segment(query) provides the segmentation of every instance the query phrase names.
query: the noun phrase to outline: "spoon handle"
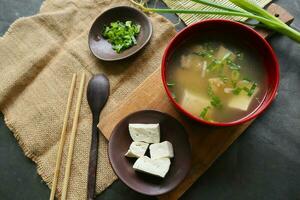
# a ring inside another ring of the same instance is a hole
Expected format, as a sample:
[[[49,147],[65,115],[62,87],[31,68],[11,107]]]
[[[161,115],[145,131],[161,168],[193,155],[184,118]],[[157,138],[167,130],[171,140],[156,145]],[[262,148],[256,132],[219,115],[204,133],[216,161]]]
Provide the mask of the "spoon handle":
[[[98,153],[99,135],[99,130],[97,126],[97,125],[99,121],[99,116],[95,117],[93,117],[92,134],[91,144],[90,153],[89,163],[88,174],[88,178],[87,195],[87,199],[90,200],[94,200],[95,198],[95,189],[96,181],[97,163]]]

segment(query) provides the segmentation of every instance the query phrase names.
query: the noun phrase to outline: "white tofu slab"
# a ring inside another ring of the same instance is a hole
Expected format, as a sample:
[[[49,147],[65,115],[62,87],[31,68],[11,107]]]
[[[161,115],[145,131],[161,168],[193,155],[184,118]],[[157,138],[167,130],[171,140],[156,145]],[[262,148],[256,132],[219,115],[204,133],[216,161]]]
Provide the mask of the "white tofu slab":
[[[251,102],[256,95],[259,90],[259,88],[256,88],[252,96],[249,97],[246,92],[242,91],[239,95],[234,95],[228,103],[228,107],[241,110],[243,111],[247,111]]]
[[[151,144],[149,148],[150,150],[150,155],[151,159],[168,158],[172,158],[174,157],[174,153],[172,144],[168,141],[164,141],[164,142],[153,144]]]
[[[143,157],[138,158],[134,164],[133,167],[134,170],[139,171],[145,173],[163,178],[164,178],[168,171],[169,171],[170,165],[171,163],[169,158],[151,159],[150,158],[146,156],[141,156]]]
[[[129,148],[129,149],[125,155],[125,156],[130,157],[134,157],[138,158],[144,156],[145,153],[149,145],[148,143],[142,142],[132,142]]]
[[[159,143],[160,141],[160,129],[159,124],[129,124],[129,129],[130,135],[133,140],[133,141],[138,142],[155,143]]]
[[[193,92],[186,89],[185,89],[183,93],[182,98],[180,104],[183,108],[196,116],[200,116],[199,115],[203,109],[204,108],[210,105],[210,100],[208,97],[204,97],[196,94]]]

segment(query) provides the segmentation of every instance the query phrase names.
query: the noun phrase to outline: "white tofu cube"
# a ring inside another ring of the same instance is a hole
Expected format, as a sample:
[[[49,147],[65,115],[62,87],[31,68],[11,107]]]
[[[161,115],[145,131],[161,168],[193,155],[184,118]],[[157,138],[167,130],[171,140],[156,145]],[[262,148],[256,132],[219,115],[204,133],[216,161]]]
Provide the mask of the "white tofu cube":
[[[256,88],[253,94],[249,97],[246,92],[242,91],[239,95],[236,95],[231,98],[228,103],[228,107],[241,110],[243,111],[247,111],[251,102],[256,95],[259,90],[259,88]]]
[[[150,150],[150,155],[151,159],[168,158],[172,158],[174,157],[174,153],[172,145],[169,141],[164,141],[164,142],[153,144],[151,144],[149,148]]]
[[[180,104],[183,108],[196,116],[200,116],[199,115],[203,109],[204,108],[210,105],[210,99],[207,97],[201,96],[193,92],[186,89],[185,89],[183,93],[181,101],[179,102]]]
[[[133,141],[138,142],[155,143],[159,143],[160,141],[160,129],[159,124],[129,124],[129,131],[130,135],[133,140]]]
[[[220,79],[222,78],[212,78],[208,79],[208,81],[211,87],[213,92],[216,93],[221,90],[223,91],[224,90],[223,88],[225,87],[225,83]]]
[[[130,157],[134,157],[138,158],[144,156],[145,153],[149,145],[148,143],[142,142],[132,142],[129,148],[129,149],[125,155],[125,156]]]
[[[169,158],[151,159],[150,158],[146,156],[141,156],[143,157],[138,158],[134,164],[133,167],[134,170],[139,171],[145,173],[163,178],[164,178],[168,171],[169,171],[170,165],[171,163]]]
[[[223,59],[225,55],[230,54],[230,58],[234,61],[236,59],[236,55],[234,54],[233,53],[233,52],[227,49],[223,46],[220,46],[215,56],[217,59],[221,60]]]

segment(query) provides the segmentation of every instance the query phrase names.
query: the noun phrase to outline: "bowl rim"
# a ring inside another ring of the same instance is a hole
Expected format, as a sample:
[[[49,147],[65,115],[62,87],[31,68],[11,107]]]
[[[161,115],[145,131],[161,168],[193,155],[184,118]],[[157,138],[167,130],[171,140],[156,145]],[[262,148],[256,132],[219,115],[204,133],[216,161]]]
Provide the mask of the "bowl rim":
[[[172,39],[168,44],[165,50],[162,58],[161,69],[161,76],[164,88],[166,92],[169,99],[176,108],[185,115],[194,120],[203,124],[211,126],[225,127],[230,126],[239,125],[249,121],[257,117],[265,111],[273,101],[276,97],[279,85],[279,63],[274,51],[270,45],[266,40],[266,39],[253,29],[241,23],[235,21],[223,19],[208,19],[206,20],[200,21],[192,24],[186,27],[175,35]],[[262,102],[256,109],[246,116],[237,120],[230,122],[209,122],[195,116],[189,112],[184,109],[181,105],[174,100],[170,91],[167,85],[166,78],[166,74],[167,58],[170,54],[170,50],[173,49],[173,44],[178,37],[185,32],[198,26],[207,23],[215,23],[217,22],[231,24],[247,30],[257,37],[257,39],[261,40],[263,44],[268,50],[270,53],[270,57],[275,63],[274,69],[276,77],[274,77],[275,81],[275,85],[276,86],[272,87],[271,93],[269,98],[265,98]]]
[[[138,110],[130,113],[121,119],[114,128],[113,127],[112,133],[109,138],[107,151],[108,155],[108,159],[113,170],[117,177],[125,184],[130,188],[138,193],[150,196],[156,196],[165,194],[173,190],[179,185],[182,183],[189,173],[191,169],[192,163],[192,152],[191,145],[189,139],[188,132],[187,132],[185,127],[179,120],[167,113],[160,111],[152,109],[144,109],[142,110]],[[139,190],[134,187],[131,186],[125,178],[121,176],[117,173],[111,157],[112,152],[113,150],[110,142],[112,137],[118,132],[114,131],[119,127],[122,122],[123,122],[129,117],[136,114],[142,113],[143,112],[155,112],[159,114],[165,115],[174,119],[176,122],[180,124],[184,131],[184,134],[188,142],[189,146],[189,152],[190,152],[188,156],[190,157],[189,162],[184,164],[187,166],[187,169],[181,180],[179,180],[177,184],[165,191],[160,193],[152,194],[145,192]]]
[[[144,47],[149,41],[150,40],[153,33],[153,27],[151,21],[147,15],[139,10],[131,6],[127,6],[123,5],[125,6],[115,6],[107,9],[101,12],[95,19],[90,27],[88,35],[88,45],[90,50],[94,56],[101,60],[106,61],[117,61],[125,59],[135,54],[139,51],[144,48]],[[91,35],[92,29],[96,23],[99,18],[103,15],[115,9],[130,9],[140,14],[145,18],[147,22],[147,26],[149,27],[149,34],[147,38],[142,42],[141,46],[134,51],[130,53],[118,58],[108,58],[102,57],[96,54],[91,47],[90,40],[91,42]]]

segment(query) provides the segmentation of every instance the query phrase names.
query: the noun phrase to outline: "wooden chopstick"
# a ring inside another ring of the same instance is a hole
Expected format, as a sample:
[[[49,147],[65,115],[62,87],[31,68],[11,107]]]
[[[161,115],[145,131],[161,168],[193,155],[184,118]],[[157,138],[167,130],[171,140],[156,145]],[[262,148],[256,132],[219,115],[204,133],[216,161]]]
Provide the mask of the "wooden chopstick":
[[[67,125],[69,117],[73,95],[75,87],[76,79],[76,74],[73,74],[73,76],[70,89],[69,90],[68,98],[67,102],[66,109],[64,117],[63,124],[60,141],[59,146],[57,153],[56,163],[54,176],[53,179],[50,197],[50,200],[54,200],[57,183],[60,170],[61,160],[63,149],[64,144],[65,142]]]
[[[78,121],[80,110],[83,93],[85,81],[85,75],[83,72],[81,79],[79,91],[77,99],[76,108],[74,116],[73,122],[69,147],[68,152],[67,162],[65,171],[65,175],[63,183],[62,196],[61,200],[65,200],[67,195],[67,191],[70,174],[72,160],[74,145],[75,141],[75,137],[78,125]]]

